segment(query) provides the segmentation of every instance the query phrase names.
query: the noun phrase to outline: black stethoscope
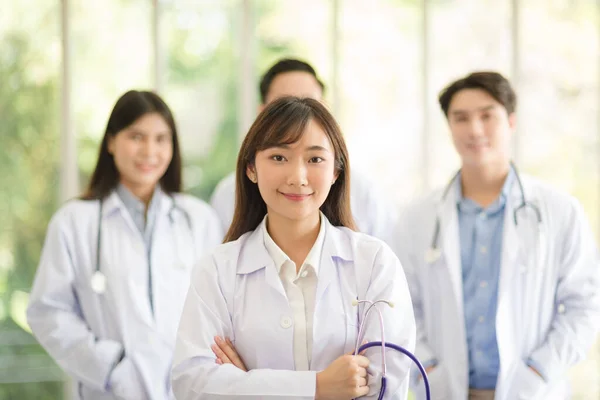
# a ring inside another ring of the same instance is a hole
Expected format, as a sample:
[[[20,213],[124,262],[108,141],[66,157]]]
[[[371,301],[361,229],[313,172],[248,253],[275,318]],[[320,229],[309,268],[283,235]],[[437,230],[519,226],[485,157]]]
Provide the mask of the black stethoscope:
[[[527,200],[520,176],[515,165],[511,161],[510,166],[514,172],[515,176],[521,195],[521,202],[513,211],[513,218],[515,226],[518,226],[518,218],[517,213],[521,210],[528,208],[534,211],[537,219],[538,227],[541,227],[542,221],[542,217],[541,212],[538,206],[528,201]],[[440,259],[442,251],[439,245],[441,222],[439,210],[436,214],[435,228],[430,247],[425,254],[425,261],[430,264],[435,262]],[[444,202],[448,194],[460,172],[460,169],[452,178],[444,189],[440,202],[440,204]]]
[[[90,280],[90,286],[95,293],[100,295],[105,293],[107,288],[107,280],[106,275],[102,272],[100,259],[101,249],[102,219],[103,214],[102,211],[103,201],[102,198],[99,202],[98,227],[97,236],[97,247],[95,269]],[[194,235],[191,220],[188,213],[184,209],[177,205],[174,198],[172,198],[173,204],[168,213],[172,227],[174,223],[173,212],[176,210],[180,211],[184,216],[193,241]],[[181,254],[178,241],[176,237],[177,235],[174,231],[173,235],[175,251],[178,260],[179,268],[185,269],[186,265],[181,258]],[[149,287],[151,287],[152,281],[151,266],[152,238],[150,241],[150,246],[147,253],[149,270]],[[153,309],[153,304],[152,291],[150,291],[150,300],[151,306]],[[194,248],[194,254],[197,249]]]

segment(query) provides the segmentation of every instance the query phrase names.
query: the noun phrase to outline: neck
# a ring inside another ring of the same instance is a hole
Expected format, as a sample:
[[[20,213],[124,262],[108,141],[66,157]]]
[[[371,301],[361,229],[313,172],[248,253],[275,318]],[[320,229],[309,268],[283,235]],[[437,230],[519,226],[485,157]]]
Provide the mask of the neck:
[[[137,198],[144,203],[147,212],[148,207],[153,196],[156,185],[134,185],[124,181],[120,182]]]
[[[269,213],[267,220],[267,230],[272,239],[281,249],[296,265],[296,269],[299,270],[307,256],[317,239],[320,227],[320,214],[318,213],[314,216],[300,220],[293,221],[282,217],[274,213]]]
[[[510,169],[510,164],[508,161],[502,165],[484,166],[463,166],[461,170],[461,187],[463,196],[474,201],[483,207],[486,207],[493,203],[499,196]]]

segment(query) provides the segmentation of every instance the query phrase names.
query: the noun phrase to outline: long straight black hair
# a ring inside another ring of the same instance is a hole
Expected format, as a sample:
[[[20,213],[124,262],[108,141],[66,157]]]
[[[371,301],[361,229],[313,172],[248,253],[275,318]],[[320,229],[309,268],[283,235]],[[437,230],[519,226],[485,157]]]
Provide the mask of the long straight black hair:
[[[102,199],[108,196],[119,183],[120,176],[113,157],[108,150],[109,139],[128,127],[144,115],[151,113],[156,113],[162,116],[171,130],[173,153],[171,161],[166,171],[160,180],[161,189],[169,194],[181,191],[182,183],[182,165],[176,126],[171,110],[161,97],[152,92],[131,90],[122,95],[117,101],[110,115],[99,152],[98,160],[90,181],[89,185],[82,198],[86,200]]]

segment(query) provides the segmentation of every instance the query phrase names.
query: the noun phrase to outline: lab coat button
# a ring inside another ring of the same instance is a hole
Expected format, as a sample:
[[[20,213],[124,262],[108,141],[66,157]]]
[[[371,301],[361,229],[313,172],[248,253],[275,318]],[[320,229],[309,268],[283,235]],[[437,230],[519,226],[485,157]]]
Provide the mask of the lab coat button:
[[[304,278],[305,277],[308,275],[308,272],[305,270],[299,275]]]
[[[291,318],[287,317],[282,317],[280,323],[281,327],[286,329],[292,326],[292,322]]]
[[[561,304],[558,305],[558,310],[557,310],[559,314],[564,314],[565,310],[565,305],[561,303]]]

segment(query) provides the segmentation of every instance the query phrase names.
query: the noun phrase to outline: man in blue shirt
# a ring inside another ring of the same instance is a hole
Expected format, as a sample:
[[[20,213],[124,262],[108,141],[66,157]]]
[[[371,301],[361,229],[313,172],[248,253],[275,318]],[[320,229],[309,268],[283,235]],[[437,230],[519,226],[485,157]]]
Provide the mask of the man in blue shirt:
[[[417,325],[417,356],[428,369],[434,398],[455,399],[566,399],[569,395],[566,373],[570,366],[583,359],[595,341],[600,319],[600,282],[596,244],[580,204],[573,198],[529,177],[521,177],[510,159],[511,140],[516,127],[516,95],[508,80],[496,72],[476,72],[454,82],[441,92],[439,102],[448,122],[454,145],[461,159],[461,169],[445,187],[408,207],[399,221],[393,245],[404,267],[411,292]],[[422,390],[422,383],[415,372],[412,383],[418,392]]]

